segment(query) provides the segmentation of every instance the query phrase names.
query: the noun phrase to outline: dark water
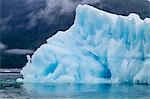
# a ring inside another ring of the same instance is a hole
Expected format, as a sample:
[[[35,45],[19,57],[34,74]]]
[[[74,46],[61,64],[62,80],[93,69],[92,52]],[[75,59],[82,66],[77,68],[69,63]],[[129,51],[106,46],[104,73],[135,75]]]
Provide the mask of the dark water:
[[[150,99],[150,85],[140,85],[122,84],[20,84],[15,82],[16,78],[21,77],[21,75],[19,74],[12,74],[8,73],[6,74],[0,74],[0,99],[51,99],[55,98],[59,99],[64,98],[75,99],[73,98],[82,99]]]

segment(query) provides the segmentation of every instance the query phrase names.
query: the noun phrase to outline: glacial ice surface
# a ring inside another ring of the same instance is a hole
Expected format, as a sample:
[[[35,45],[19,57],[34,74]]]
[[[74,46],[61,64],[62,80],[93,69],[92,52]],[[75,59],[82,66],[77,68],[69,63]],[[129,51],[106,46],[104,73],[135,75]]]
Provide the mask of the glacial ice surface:
[[[67,31],[61,31],[57,32],[54,36],[48,39],[46,44],[41,45],[41,47],[37,49],[34,53],[31,58],[27,55],[28,61],[25,67],[21,71],[22,76],[23,74],[23,79],[17,79],[18,82],[22,81],[25,83],[112,83],[116,82],[123,83],[145,83],[150,84],[150,17],[143,20],[136,14],[131,14],[128,16],[124,16],[113,14],[100,10],[88,5],[78,5],[76,11],[76,15],[74,23]]]

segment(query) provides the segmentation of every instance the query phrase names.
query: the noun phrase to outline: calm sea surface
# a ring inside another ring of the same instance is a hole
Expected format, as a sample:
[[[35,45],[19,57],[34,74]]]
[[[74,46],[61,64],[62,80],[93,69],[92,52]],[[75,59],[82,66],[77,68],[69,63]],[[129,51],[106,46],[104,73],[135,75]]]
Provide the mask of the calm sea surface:
[[[150,85],[140,85],[122,84],[21,84],[16,82],[15,79],[22,76],[18,73],[0,73],[0,99],[56,99],[54,98],[60,99],[65,98],[74,99],[150,99]]]

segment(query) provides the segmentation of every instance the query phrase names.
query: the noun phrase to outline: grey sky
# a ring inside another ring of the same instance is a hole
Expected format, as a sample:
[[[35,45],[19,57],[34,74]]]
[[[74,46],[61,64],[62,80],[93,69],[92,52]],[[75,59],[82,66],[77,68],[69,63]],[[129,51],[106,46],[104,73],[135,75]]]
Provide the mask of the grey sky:
[[[39,12],[35,13],[34,12],[29,15],[29,18],[31,18],[30,24],[30,28],[31,27],[36,25],[38,20],[40,19],[44,19],[45,20],[49,23],[53,23],[55,19],[55,17],[63,14],[68,14],[73,12],[78,4],[92,4],[102,1],[100,0],[56,0],[58,1],[54,0],[46,0],[46,6],[45,8],[40,10]]]

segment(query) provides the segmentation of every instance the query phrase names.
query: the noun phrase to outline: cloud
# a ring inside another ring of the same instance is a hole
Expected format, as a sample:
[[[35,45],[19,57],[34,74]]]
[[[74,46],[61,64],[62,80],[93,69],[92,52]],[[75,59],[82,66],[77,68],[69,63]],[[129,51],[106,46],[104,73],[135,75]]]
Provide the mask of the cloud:
[[[32,27],[36,25],[39,19],[42,19],[47,20],[45,21],[49,24],[53,24],[55,21],[56,17],[59,17],[61,15],[69,14],[74,12],[76,8],[77,5],[80,4],[93,4],[98,3],[102,0],[46,0],[46,6],[43,10],[42,8],[39,12],[34,12],[29,15],[30,20],[31,19],[29,28],[30,27]]]
[[[56,13],[56,9],[60,10],[61,15],[63,13],[69,13],[73,12],[78,4],[92,4],[100,2],[102,0],[57,0],[57,3],[56,0],[46,0],[47,4],[47,6],[45,10],[42,11],[45,11],[46,9],[46,12],[50,12],[51,13],[55,11]]]
[[[1,42],[0,43],[0,51],[1,51],[7,48],[7,46]]]
[[[8,23],[11,19],[11,14],[10,16],[3,18],[0,16],[0,27],[1,25],[0,30],[2,31],[6,30],[10,30],[11,28],[8,24]]]
[[[44,0],[26,0],[26,3],[29,4],[33,4],[37,2],[46,1]]]
[[[33,52],[33,50],[25,49],[9,49],[5,51],[5,53],[10,54],[16,54],[21,55],[32,54]]]

